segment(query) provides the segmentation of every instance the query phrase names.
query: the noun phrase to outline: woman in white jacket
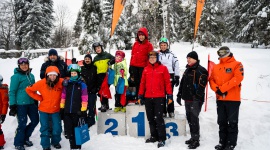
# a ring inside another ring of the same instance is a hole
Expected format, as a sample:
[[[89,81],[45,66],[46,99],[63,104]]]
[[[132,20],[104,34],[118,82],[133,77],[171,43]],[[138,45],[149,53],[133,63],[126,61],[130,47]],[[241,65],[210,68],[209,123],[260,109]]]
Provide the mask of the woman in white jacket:
[[[162,64],[166,66],[170,74],[170,78],[172,90],[173,92],[174,85],[177,87],[179,85],[180,75],[179,63],[177,58],[169,49],[169,42],[167,38],[164,37],[160,39],[159,43],[160,51],[159,56],[159,60]],[[170,118],[174,117],[174,102],[170,103],[172,104],[167,105],[166,101],[164,104],[164,112],[163,116],[166,117],[168,112]]]

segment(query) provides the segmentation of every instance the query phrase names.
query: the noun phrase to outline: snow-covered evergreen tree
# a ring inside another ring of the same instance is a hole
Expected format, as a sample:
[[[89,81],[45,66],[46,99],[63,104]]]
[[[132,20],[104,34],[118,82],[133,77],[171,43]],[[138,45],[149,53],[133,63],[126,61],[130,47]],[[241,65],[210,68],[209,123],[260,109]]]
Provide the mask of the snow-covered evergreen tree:
[[[39,0],[34,0],[32,4],[30,4],[30,9],[27,11],[28,15],[25,21],[20,28],[22,28],[24,31],[22,35],[22,47],[25,49],[30,49],[45,48],[49,46],[50,42],[50,40],[46,35],[50,29],[46,24],[43,12],[42,6],[39,2]]]
[[[194,23],[195,17],[194,19],[195,13],[196,5],[195,3],[191,3],[186,6],[184,6],[184,12],[182,16],[181,17],[182,23],[178,26],[180,26],[181,32],[180,36],[182,41],[188,42],[192,42],[194,35],[193,37],[194,33]]]
[[[44,21],[44,22],[49,29],[45,34],[45,35],[48,39],[49,41],[51,38],[51,32],[54,27],[54,21],[55,19],[53,15],[54,12],[53,7],[53,0],[40,0],[39,2],[42,6],[43,16],[45,20]],[[51,44],[51,41],[50,42]]]
[[[73,28],[74,32],[74,36],[75,38],[79,38],[81,34],[83,25],[82,15],[81,11],[79,11],[77,17],[75,24]]]

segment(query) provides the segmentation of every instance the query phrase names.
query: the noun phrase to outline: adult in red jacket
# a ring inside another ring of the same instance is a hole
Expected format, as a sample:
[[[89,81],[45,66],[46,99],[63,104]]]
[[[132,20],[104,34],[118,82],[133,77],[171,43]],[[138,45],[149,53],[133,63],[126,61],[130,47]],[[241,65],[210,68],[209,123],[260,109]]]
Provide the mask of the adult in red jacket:
[[[131,77],[134,77],[134,79],[136,90],[136,97],[138,97],[138,94],[141,78],[144,67],[146,67],[148,62],[148,53],[153,50],[153,46],[148,40],[148,32],[146,28],[143,27],[139,29],[139,30],[137,33],[137,37],[135,42],[132,48],[130,64],[129,72]]]
[[[214,66],[212,73],[209,79],[210,85],[212,90],[216,92],[217,106],[217,113],[218,117],[217,122],[219,126],[219,144],[214,148],[217,150],[233,150],[237,144],[238,128],[239,109],[241,102],[240,94],[241,92],[241,83],[244,77],[244,71],[243,66],[241,62],[236,61],[233,55],[230,50],[227,46],[222,46],[218,51],[220,63]]]
[[[138,101],[139,104],[145,103],[146,114],[148,119],[150,129],[151,137],[145,141],[147,142],[145,143],[152,143],[158,141],[158,147],[163,147],[165,144],[166,136],[165,125],[163,117],[164,105],[164,101],[166,101],[166,95],[167,93],[168,104],[171,104],[173,100],[172,91],[170,80],[170,75],[166,66],[162,65],[158,60],[158,53],[154,51],[150,51],[152,52],[149,52],[149,61],[148,65],[144,68],[142,75],[139,92]]]

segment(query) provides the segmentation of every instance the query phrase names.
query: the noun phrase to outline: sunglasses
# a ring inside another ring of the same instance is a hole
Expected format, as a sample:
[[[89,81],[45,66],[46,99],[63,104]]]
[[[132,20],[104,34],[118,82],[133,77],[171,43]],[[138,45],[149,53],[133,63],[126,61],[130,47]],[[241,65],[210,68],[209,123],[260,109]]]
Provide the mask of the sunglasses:
[[[76,64],[70,64],[68,67],[68,71],[73,71],[71,70],[79,71],[80,73],[81,69],[80,66]]]
[[[21,58],[18,60],[18,64],[21,64],[26,63],[24,64],[29,64],[29,60],[26,58]]]
[[[153,51],[152,51],[147,54],[150,56],[157,56],[159,54],[157,52]]]
[[[167,43],[168,41],[168,39],[166,38],[161,38],[159,42],[161,43],[164,42],[162,43]]]

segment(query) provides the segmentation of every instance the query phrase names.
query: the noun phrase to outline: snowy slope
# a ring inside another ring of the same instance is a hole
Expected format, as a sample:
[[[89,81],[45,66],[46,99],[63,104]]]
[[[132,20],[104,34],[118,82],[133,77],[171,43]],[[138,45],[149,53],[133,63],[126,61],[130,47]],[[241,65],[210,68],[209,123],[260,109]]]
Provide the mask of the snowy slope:
[[[238,144],[235,150],[252,150],[256,149],[261,150],[265,150],[269,149],[270,127],[270,100],[268,93],[270,90],[270,69],[268,69],[270,64],[270,49],[251,49],[250,45],[229,43],[223,44],[230,47],[236,59],[243,63],[245,71],[245,76],[242,88],[242,102],[240,107],[240,111]],[[101,150],[107,149],[114,150],[135,150],[139,149],[144,150],[150,150],[157,149],[156,147],[157,143],[151,144],[145,144],[144,138],[135,138],[127,136],[119,136],[113,137],[112,135],[108,134],[97,135],[97,127],[95,124],[90,130],[91,140],[85,144],[84,144],[82,149]],[[217,118],[216,111],[215,97],[214,93],[209,88],[208,103],[208,109],[206,112],[202,111],[200,115],[201,131],[201,145],[197,150],[205,150],[214,149],[214,147],[218,142],[218,126],[216,122]],[[13,140],[17,123],[16,119],[13,117],[7,116],[6,120],[2,127],[5,135],[6,141],[5,149],[14,149]],[[179,60],[181,73],[182,74],[185,68],[186,62],[186,54],[191,51],[192,46],[187,43],[179,43],[171,46],[171,50],[176,54]],[[0,74],[4,76],[4,82],[9,84],[11,76],[15,67],[17,59],[0,59]],[[216,55],[217,48],[208,48],[197,46],[194,50],[198,52],[202,67],[207,67],[207,57],[209,53],[213,62],[218,63],[217,54]],[[188,132],[187,136],[177,137],[173,137],[165,143],[167,143],[165,147],[160,149],[173,150],[180,149],[184,150],[188,148],[183,142],[191,137]],[[41,56],[41,57],[31,60],[30,65],[37,80],[39,80],[39,72],[45,56]],[[40,142],[39,124],[31,138],[35,146],[25,149],[29,150],[34,150],[41,149]],[[61,144],[64,150],[69,150],[69,142],[63,137]],[[176,109],[180,114],[184,114],[185,108],[176,104]],[[84,56],[79,56],[78,52],[74,50],[74,56],[82,60]],[[127,63],[130,59],[130,51],[125,51],[126,53]],[[110,99],[110,106],[114,107],[114,101]],[[112,94],[114,94],[114,88],[112,85],[111,88]],[[174,95],[176,95],[178,88],[175,88]],[[110,51],[114,55],[115,49]],[[97,106],[100,107],[100,102],[97,102]],[[63,52],[58,55],[65,56]],[[71,57],[70,53],[67,57]],[[187,131],[189,132],[188,126]]]

